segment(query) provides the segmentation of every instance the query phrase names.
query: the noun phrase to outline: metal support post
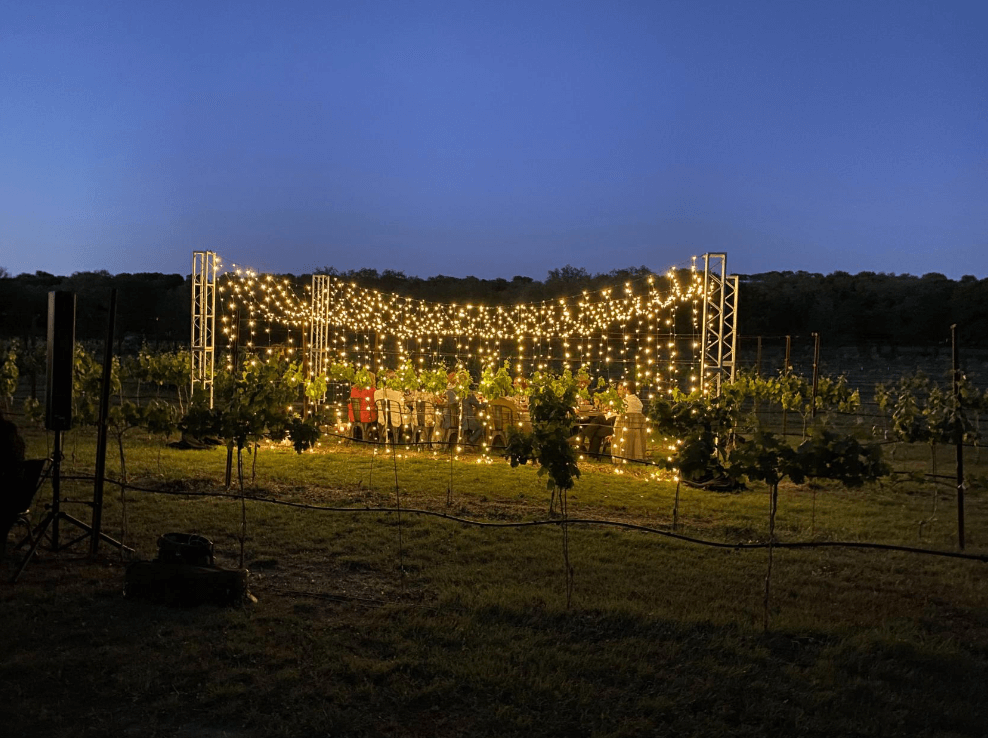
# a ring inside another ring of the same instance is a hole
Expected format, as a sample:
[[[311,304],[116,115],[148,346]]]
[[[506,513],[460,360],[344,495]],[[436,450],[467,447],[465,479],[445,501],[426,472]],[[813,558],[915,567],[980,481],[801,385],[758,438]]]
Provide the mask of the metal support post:
[[[191,389],[193,396],[198,387],[208,393],[210,408],[213,404],[213,385],[215,354],[216,284],[218,264],[217,253],[210,251],[194,251],[193,256],[192,281],[191,329]]]
[[[719,396],[723,381],[734,381],[736,368],[737,326],[739,286],[738,277],[726,275],[726,253],[704,254],[703,303],[701,324],[700,385],[703,392]],[[713,381],[713,388],[707,385],[708,378]]]
[[[963,442],[963,431],[959,427],[955,429],[956,463],[956,480],[958,535],[958,545],[962,551],[965,547],[964,492],[965,494],[964,475]],[[959,362],[959,350],[956,332],[957,325],[953,323],[951,327],[952,349],[952,364],[953,392],[955,405],[959,410],[961,401],[960,394],[961,373]]]

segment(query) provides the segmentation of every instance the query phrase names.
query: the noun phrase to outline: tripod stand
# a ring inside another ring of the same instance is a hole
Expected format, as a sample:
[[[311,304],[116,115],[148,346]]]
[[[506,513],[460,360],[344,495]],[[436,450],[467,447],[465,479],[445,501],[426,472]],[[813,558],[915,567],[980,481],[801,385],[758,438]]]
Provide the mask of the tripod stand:
[[[51,472],[51,480],[53,492],[52,502],[46,516],[37,526],[32,534],[33,540],[32,545],[11,580],[15,583],[26,567],[47,533],[50,537],[50,551],[58,552],[94,535],[119,549],[134,552],[129,547],[78,519],[61,510],[60,487],[61,443],[62,430],[55,430]],[[82,530],[82,534],[67,542],[59,544],[60,522],[62,520]]]

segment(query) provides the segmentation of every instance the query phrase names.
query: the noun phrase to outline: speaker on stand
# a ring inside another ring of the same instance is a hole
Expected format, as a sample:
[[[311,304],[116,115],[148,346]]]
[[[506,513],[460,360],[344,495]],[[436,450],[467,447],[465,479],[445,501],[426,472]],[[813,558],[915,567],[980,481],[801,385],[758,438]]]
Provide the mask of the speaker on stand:
[[[94,535],[118,547],[122,544],[74,517],[61,510],[60,477],[62,433],[71,428],[72,414],[76,297],[74,293],[63,291],[49,292],[48,315],[45,427],[54,432],[51,472],[51,479],[53,494],[48,513],[36,529],[33,544],[11,580],[15,582],[34,554],[48,532],[51,551],[59,551]],[[83,534],[64,544],[59,541],[59,523],[63,520],[83,530]]]

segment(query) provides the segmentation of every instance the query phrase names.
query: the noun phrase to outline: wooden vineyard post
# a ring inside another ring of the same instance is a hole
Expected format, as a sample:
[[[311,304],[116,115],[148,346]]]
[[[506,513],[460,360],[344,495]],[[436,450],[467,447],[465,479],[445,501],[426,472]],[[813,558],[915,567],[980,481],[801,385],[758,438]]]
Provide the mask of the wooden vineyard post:
[[[756,360],[755,371],[755,375],[759,380],[761,377],[762,351],[762,336],[758,335],[757,338]],[[753,403],[753,412],[757,421],[758,415],[758,396],[756,391]]]
[[[812,372],[811,414],[812,419],[816,417],[816,401],[818,386],[820,347],[820,336],[818,332],[814,332],[811,334],[814,339],[814,352]]]
[[[791,335],[786,336],[784,363],[783,370],[783,375],[788,375],[790,370],[791,340]],[[782,425],[782,436],[785,437],[787,432],[787,410],[783,406]]]
[[[955,431],[956,457],[956,481],[957,501],[958,545],[962,551],[965,547],[964,494],[963,440],[963,430],[959,426]],[[953,391],[955,408],[960,411],[960,380],[959,351],[956,332],[957,324],[951,324],[952,350],[952,363]]]

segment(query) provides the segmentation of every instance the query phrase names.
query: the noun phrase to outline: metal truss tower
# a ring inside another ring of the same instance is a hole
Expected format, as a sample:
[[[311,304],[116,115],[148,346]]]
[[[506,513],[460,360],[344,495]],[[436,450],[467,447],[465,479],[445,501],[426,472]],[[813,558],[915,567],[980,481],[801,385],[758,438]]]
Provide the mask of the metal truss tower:
[[[332,297],[333,290],[329,276],[312,274],[310,331],[309,342],[309,377],[313,378],[323,374],[329,369],[329,319],[331,315]]]
[[[726,253],[704,254],[703,301],[701,339],[701,361],[700,372],[701,384],[704,394],[720,395],[722,382],[734,380],[736,368],[737,326],[739,285],[737,275],[728,276],[726,269]]]
[[[213,404],[213,386],[215,351],[216,285],[218,262],[216,253],[211,251],[194,251],[192,273],[192,303],[191,307],[192,321],[191,350],[191,388],[193,395],[198,387],[208,392],[210,408]]]

